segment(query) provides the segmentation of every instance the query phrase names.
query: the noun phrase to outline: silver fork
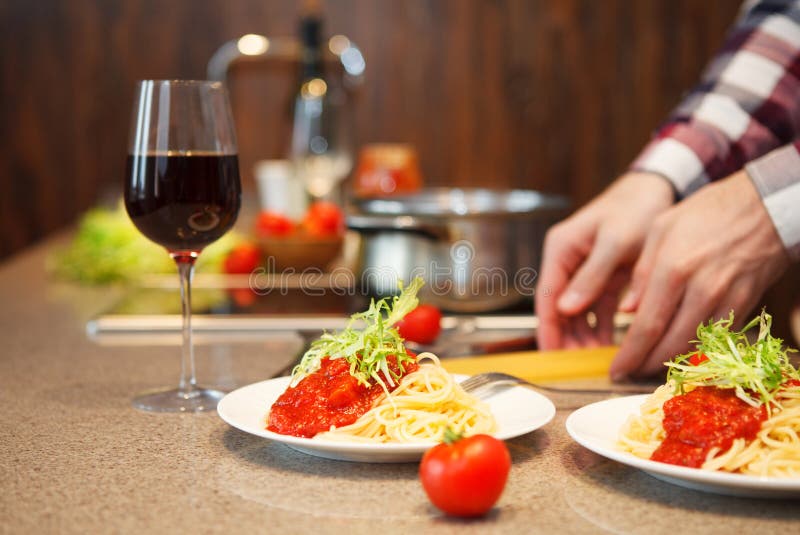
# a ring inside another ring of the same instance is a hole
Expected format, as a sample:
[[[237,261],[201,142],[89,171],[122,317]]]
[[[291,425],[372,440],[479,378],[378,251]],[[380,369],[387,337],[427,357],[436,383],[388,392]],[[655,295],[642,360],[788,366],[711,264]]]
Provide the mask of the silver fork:
[[[521,385],[552,392],[579,394],[617,394],[624,393],[631,394],[652,393],[655,387],[635,386],[636,385],[626,386],[621,385],[617,387],[609,388],[575,388],[550,386],[533,383],[524,379],[509,374],[498,372],[488,372],[472,376],[461,382],[460,385],[465,390],[472,393],[500,385]]]

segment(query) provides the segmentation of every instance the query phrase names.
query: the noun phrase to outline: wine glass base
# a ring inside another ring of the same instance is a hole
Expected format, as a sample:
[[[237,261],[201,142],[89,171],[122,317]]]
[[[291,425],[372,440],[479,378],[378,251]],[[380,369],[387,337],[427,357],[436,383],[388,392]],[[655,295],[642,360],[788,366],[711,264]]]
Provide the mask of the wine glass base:
[[[135,408],[146,411],[157,412],[192,412],[215,411],[219,400],[225,395],[222,391],[204,388],[198,388],[188,391],[174,389],[143,394],[134,398],[132,403]]]

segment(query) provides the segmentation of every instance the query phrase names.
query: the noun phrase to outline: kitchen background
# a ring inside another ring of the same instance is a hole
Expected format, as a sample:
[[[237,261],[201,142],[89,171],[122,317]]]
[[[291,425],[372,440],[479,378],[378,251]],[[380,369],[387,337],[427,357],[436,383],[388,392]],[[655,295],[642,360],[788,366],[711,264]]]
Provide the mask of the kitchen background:
[[[653,130],[691,85],[720,44],[741,5],[733,0],[329,0],[323,3],[324,35],[344,34],[359,46],[367,62],[364,83],[351,93],[348,108],[353,124],[353,147],[376,142],[404,142],[415,146],[426,185],[517,187],[567,195],[577,207],[593,197],[627,166]],[[121,192],[135,80],[146,78],[205,78],[208,60],[222,44],[248,33],[284,38],[296,35],[301,3],[278,0],[6,0],[0,4],[0,249],[0,260],[76,221],[81,213],[99,202],[109,203]],[[296,65],[286,62],[246,62],[233,67],[229,79],[239,138],[243,185],[247,194],[255,197],[253,163],[259,159],[285,157],[291,128],[291,104],[296,82]],[[776,317],[789,321],[789,310],[799,287],[796,272],[788,274],[765,300]]]
[[[568,195],[579,205],[592,197],[625,168],[659,122],[697,78],[706,61],[719,46],[739,7],[736,0],[329,0],[322,5],[326,35],[345,34],[358,44],[367,62],[364,84],[351,96],[354,147],[369,142],[406,142],[415,145],[426,184],[533,188]],[[81,212],[121,188],[135,80],[146,78],[205,78],[208,60],[223,43],[249,32],[279,38],[296,35],[300,3],[280,0],[6,0],[0,4],[1,86],[0,203],[0,259],[74,221]],[[231,72],[232,99],[239,134],[244,187],[253,191],[252,162],[286,155],[297,67],[288,63],[243,63]]]

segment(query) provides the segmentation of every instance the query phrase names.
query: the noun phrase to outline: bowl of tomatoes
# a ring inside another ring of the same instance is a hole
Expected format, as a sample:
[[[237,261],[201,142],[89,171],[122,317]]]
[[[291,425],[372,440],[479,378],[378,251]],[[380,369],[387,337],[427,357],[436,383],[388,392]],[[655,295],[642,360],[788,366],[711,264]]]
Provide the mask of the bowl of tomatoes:
[[[273,267],[277,270],[293,269],[298,270],[327,268],[341,253],[345,232],[345,219],[343,211],[337,204],[326,201],[318,201],[311,204],[301,221],[295,221],[282,214],[271,211],[262,211],[256,219],[255,228],[256,237],[266,259],[267,267]]]

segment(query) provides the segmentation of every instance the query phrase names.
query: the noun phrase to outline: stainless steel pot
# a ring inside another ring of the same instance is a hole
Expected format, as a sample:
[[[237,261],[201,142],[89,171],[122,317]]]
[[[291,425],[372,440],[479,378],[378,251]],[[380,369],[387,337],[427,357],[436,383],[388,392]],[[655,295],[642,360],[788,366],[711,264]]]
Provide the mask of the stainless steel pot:
[[[533,294],[545,232],[552,224],[566,215],[570,203],[564,198],[526,190],[497,191],[485,189],[436,188],[424,190],[416,195],[358,201],[348,219],[348,226],[358,231],[361,237],[358,258],[358,273],[361,285],[370,295],[383,296],[396,294],[398,279],[408,281],[419,274],[427,281],[424,299],[447,310],[457,312],[485,312],[506,308]]]

